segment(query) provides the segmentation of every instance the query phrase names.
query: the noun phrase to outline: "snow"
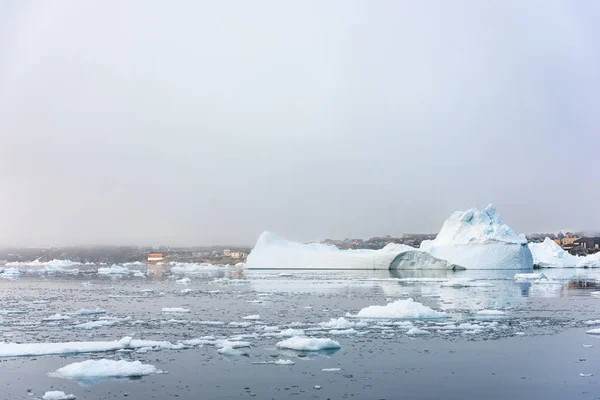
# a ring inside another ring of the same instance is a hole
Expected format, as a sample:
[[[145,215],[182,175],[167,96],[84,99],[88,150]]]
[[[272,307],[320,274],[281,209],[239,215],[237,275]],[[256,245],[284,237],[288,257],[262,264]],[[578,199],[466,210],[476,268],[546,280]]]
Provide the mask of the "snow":
[[[547,237],[546,237],[542,243],[530,243],[529,247],[533,255],[534,264],[544,268],[565,268],[600,267],[600,253],[586,256],[575,256],[562,249],[555,241]]]
[[[90,342],[34,343],[0,343],[0,357],[18,357],[83,353],[104,352],[114,351],[124,349],[134,349],[144,347],[156,347],[166,349],[175,349],[182,348],[180,344],[175,345],[165,341],[134,340],[130,337],[126,337],[118,341],[100,342]]]
[[[503,221],[493,205],[489,205],[481,211],[474,208],[464,211],[458,211],[452,214],[444,223],[435,240],[431,241],[424,241],[421,246],[421,250],[430,252],[433,256],[468,269],[513,269],[522,270],[533,269],[533,258],[527,244],[527,239],[522,235],[518,235],[509,228]]]
[[[97,273],[101,275],[121,275],[130,274],[132,271],[128,268],[114,264],[110,267],[103,267],[98,269]]]
[[[414,327],[405,333],[410,336],[420,336],[429,335],[430,333],[429,331],[417,328],[418,327]]]
[[[42,397],[42,400],[75,400],[76,396],[72,394],[68,395],[61,391],[46,391]]]
[[[281,341],[276,344],[276,347],[281,348],[294,350],[299,351],[317,351],[331,349],[338,349],[342,346],[336,341],[326,338],[311,338],[295,336],[288,339]]]
[[[436,311],[420,303],[415,301],[411,298],[403,300],[398,300],[383,306],[376,305],[367,307],[362,309],[355,315],[346,314],[348,317],[365,318],[377,318],[400,319],[436,318],[441,318],[449,316],[444,312]]]
[[[55,371],[49,376],[69,379],[82,380],[98,378],[104,378],[113,377],[117,378],[126,377],[139,377],[159,372],[155,366],[147,364],[143,364],[139,361],[134,361],[130,362],[123,360],[119,361],[104,359],[98,360],[89,360],[70,364]]]
[[[334,246],[318,243],[312,243],[306,244],[289,241],[271,232],[264,232],[259,238],[254,248],[248,257],[245,267],[247,269],[380,269],[384,270],[393,269],[416,269],[420,268],[437,269],[448,269],[453,268],[444,261],[436,259],[430,255],[415,248],[406,245],[390,243],[383,248],[378,250],[363,249],[353,250],[341,250]]]
[[[185,308],[175,307],[166,307],[161,310],[164,313],[186,313],[190,312],[190,310]]]

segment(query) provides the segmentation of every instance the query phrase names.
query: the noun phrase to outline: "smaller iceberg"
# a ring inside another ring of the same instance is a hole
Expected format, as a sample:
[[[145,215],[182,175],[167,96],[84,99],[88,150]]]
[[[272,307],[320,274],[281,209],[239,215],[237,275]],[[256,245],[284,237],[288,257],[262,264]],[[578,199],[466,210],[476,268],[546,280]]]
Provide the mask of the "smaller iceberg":
[[[429,252],[436,257],[469,269],[476,269],[529,270],[533,268],[533,258],[524,235],[518,235],[505,224],[494,206],[490,204],[483,211],[473,208],[466,211],[458,211],[452,214],[445,222],[435,240],[431,241],[424,241],[421,245],[421,250]]]
[[[585,268],[600,267],[600,253],[598,253],[584,257],[580,256],[575,256],[562,249],[557,243],[550,238],[546,237],[542,243],[530,243],[529,248],[533,256],[534,264],[541,268],[577,268],[575,267]]]

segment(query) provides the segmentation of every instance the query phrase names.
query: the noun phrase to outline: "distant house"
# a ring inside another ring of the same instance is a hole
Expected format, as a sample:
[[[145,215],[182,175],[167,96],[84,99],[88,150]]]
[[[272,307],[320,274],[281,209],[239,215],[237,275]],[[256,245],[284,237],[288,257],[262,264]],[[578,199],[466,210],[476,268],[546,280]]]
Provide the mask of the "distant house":
[[[148,262],[150,263],[154,263],[159,262],[164,260],[164,254],[162,253],[149,253],[147,259]]]
[[[588,249],[600,248],[600,237],[581,237],[572,242],[574,246],[579,246],[583,248]]]
[[[223,256],[228,257],[232,256],[231,255],[231,250],[229,249],[224,249],[223,252]]]

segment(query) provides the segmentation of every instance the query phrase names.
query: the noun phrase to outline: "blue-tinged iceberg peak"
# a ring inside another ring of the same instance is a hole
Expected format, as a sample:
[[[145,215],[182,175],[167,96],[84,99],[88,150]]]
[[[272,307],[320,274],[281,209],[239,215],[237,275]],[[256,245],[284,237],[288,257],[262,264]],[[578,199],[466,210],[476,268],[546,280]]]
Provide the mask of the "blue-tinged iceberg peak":
[[[421,250],[429,252],[434,256],[462,266],[468,269],[502,269],[529,270],[533,268],[533,258],[524,235],[518,235],[509,227],[505,224],[493,205],[488,205],[485,209],[479,210],[472,208],[466,211],[458,211],[452,214],[445,222],[435,240],[431,241],[426,241],[421,244]]]

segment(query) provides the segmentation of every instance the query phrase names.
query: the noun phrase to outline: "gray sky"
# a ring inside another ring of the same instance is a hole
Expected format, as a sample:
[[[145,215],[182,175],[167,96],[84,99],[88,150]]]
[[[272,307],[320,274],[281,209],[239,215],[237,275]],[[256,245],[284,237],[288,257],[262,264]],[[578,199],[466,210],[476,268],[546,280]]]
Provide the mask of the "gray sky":
[[[252,244],[264,229],[298,240],[370,236],[408,232],[437,232],[451,211],[494,203],[507,223],[518,232],[600,228],[600,26],[599,1],[222,1],[15,1],[0,2],[0,244],[51,245],[80,244]]]

